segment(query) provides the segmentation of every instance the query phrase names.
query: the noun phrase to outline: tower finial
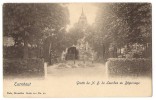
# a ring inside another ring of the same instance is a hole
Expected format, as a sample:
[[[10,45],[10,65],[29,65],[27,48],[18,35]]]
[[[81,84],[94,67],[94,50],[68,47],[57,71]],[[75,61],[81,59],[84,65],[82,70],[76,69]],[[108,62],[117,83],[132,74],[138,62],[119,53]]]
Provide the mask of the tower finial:
[[[82,7],[82,15],[84,15],[83,6]]]

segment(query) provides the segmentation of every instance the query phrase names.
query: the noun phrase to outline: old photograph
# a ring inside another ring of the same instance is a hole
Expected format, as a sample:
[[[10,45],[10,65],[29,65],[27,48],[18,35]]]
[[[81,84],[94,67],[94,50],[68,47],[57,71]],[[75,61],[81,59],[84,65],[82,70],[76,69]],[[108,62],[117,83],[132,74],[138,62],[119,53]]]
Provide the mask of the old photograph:
[[[115,3],[110,3],[4,3],[3,6],[3,77],[3,93],[4,97],[92,97],[127,96],[152,96],[152,3]]]

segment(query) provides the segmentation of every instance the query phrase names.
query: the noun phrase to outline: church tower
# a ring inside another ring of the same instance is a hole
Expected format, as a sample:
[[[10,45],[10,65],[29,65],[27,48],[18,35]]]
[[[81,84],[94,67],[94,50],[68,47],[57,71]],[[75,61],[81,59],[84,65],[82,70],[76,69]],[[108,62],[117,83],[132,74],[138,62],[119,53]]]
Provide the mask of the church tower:
[[[83,9],[82,7],[82,12],[80,18],[79,16],[79,21],[78,22],[79,26],[85,28],[87,24],[87,19],[84,13]]]

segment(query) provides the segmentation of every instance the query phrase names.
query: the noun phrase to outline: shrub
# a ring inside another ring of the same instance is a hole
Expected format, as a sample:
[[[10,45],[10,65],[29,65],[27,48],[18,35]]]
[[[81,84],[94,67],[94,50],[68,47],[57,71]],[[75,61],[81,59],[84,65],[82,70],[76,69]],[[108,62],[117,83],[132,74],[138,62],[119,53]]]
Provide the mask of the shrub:
[[[43,76],[44,74],[44,61],[41,59],[4,59],[3,62],[3,72],[4,76],[11,75],[11,76],[13,75],[17,76],[15,75],[25,75],[23,76],[27,75],[31,75],[29,76],[34,75],[38,75]]]
[[[16,46],[18,47],[12,46],[8,46],[10,47],[3,46],[3,57],[6,58],[22,58],[23,56],[23,47],[21,46]]]
[[[108,74],[111,76],[116,75],[125,76],[129,76],[134,75],[139,76],[137,75],[143,76],[147,76],[151,75],[152,69],[152,63],[151,59],[137,58],[139,59],[135,58],[110,58],[110,60],[109,58],[107,62]]]

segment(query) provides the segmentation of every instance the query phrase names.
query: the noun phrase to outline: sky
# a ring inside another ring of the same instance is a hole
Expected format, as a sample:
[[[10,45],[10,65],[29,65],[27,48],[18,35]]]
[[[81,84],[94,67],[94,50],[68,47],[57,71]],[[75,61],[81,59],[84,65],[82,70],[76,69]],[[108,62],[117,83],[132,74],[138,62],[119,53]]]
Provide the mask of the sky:
[[[67,5],[68,7],[70,17],[69,20],[70,18],[70,23],[67,27],[67,31],[68,30],[75,24],[73,23],[77,23],[82,11],[82,7],[83,9],[83,10],[87,18],[88,23],[91,25],[95,20],[97,8],[94,4],[88,3],[71,3]]]

